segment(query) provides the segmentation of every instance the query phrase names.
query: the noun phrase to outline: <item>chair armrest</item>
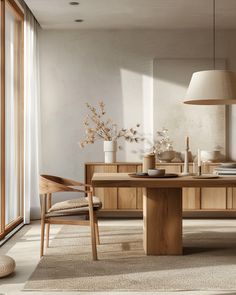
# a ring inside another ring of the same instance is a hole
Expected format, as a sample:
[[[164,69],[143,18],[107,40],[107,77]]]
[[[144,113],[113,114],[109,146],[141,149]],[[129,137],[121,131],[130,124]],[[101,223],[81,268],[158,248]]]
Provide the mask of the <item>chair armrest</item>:
[[[70,186],[82,186],[86,188],[87,187],[91,187],[91,185],[89,184],[82,183],[71,179],[59,177],[58,176],[46,175],[42,175],[40,176],[49,180],[63,185]]]
[[[53,176],[41,175],[40,178],[40,194],[45,195],[43,194],[47,194],[59,192],[81,192],[86,193],[91,192],[91,186],[88,186],[88,189],[86,189],[87,185],[84,189],[80,189],[73,187],[74,185],[71,185],[70,187],[71,182],[67,182],[62,180],[64,179],[60,178],[59,176],[59,180],[61,179],[61,181],[59,181],[58,182],[58,178]],[[81,184],[79,182],[76,182],[78,184],[78,183]],[[80,185],[76,185],[77,186],[79,186]],[[75,184],[75,182],[73,183],[74,184]]]

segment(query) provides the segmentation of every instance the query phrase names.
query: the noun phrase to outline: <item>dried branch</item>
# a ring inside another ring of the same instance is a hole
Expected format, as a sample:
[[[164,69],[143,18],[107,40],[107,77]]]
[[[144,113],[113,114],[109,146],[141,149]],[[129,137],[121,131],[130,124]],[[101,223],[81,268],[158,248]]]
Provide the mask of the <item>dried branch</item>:
[[[104,101],[99,101],[98,106],[98,110],[90,104],[86,102],[86,106],[90,112],[85,118],[84,123],[86,138],[80,142],[80,147],[83,148],[88,144],[92,144],[98,139],[102,139],[106,141],[117,140],[123,137],[126,141],[139,143],[138,142],[144,139],[137,135],[139,134],[135,128],[126,129],[124,128],[118,130],[117,124],[113,123],[112,119],[108,118],[109,119],[103,118],[106,114]],[[139,128],[141,124],[137,124],[136,127]]]

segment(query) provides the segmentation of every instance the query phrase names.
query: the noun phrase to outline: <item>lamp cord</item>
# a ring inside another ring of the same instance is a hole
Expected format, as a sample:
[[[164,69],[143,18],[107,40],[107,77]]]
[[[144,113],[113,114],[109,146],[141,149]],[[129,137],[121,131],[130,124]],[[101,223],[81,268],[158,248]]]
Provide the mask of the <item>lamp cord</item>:
[[[213,0],[213,68],[215,71],[216,65],[216,50],[215,46],[216,42],[216,20],[215,22],[216,18],[216,11],[215,0]]]

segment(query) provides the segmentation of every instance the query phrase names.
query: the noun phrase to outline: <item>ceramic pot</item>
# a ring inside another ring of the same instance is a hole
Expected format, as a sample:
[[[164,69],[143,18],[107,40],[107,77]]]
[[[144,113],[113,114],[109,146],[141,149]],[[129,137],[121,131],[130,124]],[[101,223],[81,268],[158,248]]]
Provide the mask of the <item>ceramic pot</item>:
[[[144,155],[143,160],[142,172],[147,173],[148,171],[148,169],[155,169],[155,154],[146,154],[148,155]]]
[[[115,141],[104,141],[104,162],[107,163],[115,163],[116,161],[117,144],[117,142]]]
[[[162,152],[158,154],[157,155],[158,160],[161,162],[167,162],[165,163],[170,162],[175,158],[175,151],[165,151],[163,152]]]
[[[221,159],[221,155],[220,151],[215,150],[211,151],[209,151],[201,150],[201,159],[202,161],[211,162],[216,162],[220,160]]]

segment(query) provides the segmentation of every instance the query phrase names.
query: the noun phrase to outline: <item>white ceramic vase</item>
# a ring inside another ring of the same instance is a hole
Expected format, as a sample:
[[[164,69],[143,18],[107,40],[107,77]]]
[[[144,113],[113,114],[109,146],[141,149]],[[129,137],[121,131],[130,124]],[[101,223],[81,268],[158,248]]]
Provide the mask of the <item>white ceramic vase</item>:
[[[116,161],[117,144],[117,142],[115,141],[104,141],[104,151],[105,159],[105,163],[115,163]]]

